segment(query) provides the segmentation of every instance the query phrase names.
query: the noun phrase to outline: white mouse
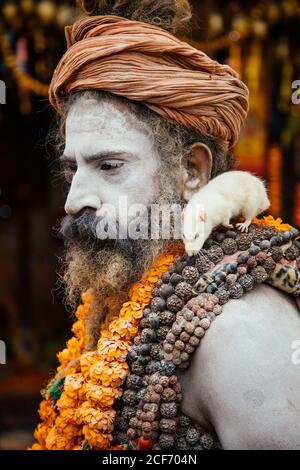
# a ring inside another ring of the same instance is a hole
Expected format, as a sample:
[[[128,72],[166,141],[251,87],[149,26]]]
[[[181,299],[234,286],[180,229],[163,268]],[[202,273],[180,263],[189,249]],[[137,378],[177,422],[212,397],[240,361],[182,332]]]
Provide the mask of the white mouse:
[[[247,172],[241,171],[230,171],[220,175],[213,179],[206,185],[192,196],[183,212],[183,239],[186,251],[189,256],[197,254],[211,233],[213,229],[220,225],[230,228],[234,228],[230,221],[231,219],[239,216],[245,218],[245,222],[236,224],[239,230],[243,231],[247,231],[253,218],[270,207],[270,203],[264,183],[261,179]]]

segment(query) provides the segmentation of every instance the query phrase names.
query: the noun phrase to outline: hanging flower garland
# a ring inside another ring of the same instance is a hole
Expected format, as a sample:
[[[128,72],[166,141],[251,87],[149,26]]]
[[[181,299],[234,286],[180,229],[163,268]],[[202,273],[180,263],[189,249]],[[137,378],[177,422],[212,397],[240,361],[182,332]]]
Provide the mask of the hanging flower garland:
[[[118,316],[102,326],[99,340],[95,351],[84,352],[87,342],[86,323],[94,293],[90,290],[82,295],[82,304],[77,308],[76,315],[77,320],[72,327],[74,335],[67,343],[67,347],[58,354],[60,365],[57,370],[57,375],[50,383],[45,393],[45,398],[40,405],[39,414],[42,421],[37,427],[34,435],[37,443],[32,446],[32,450],[53,450],[106,449],[110,447],[116,412],[113,407],[115,403],[122,395],[122,385],[128,373],[127,354],[131,347],[134,339],[139,331],[139,322],[143,314],[143,310],[150,302],[154,285],[160,277],[183,251],[182,243],[175,245],[166,253],[157,258],[150,269],[139,282],[133,285],[129,292],[129,300],[123,304]]]

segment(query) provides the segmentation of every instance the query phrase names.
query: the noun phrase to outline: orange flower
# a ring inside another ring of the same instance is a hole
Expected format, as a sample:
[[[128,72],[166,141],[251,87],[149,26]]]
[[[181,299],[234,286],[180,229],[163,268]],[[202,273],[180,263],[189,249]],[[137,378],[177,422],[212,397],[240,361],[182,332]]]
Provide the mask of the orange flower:
[[[103,341],[99,341],[97,351],[99,356],[104,359],[104,358],[108,361],[120,360],[125,361],[128,352],[130,348],[130,343],[119,340],[109,341],[108,339]]]
[[[78,374],[70,374],[65,378],[64,387],[64,391],[66,395],[70,398],[74,400],[78,400],[79,398],[79,392],[84,382],[84,376],[80,373],[76,373]]]
[[[50,429],[45,423],[39,423],[34,433],[34,438],[37,440],[38,444],[45,448],[46,444],[46,439]]]
[[[88,402],[84,402],[80,409],[77,410],[77,419],[89,426],[90,429],[96,429],[108,433],[112,433],[116,414],[116,410],[107,410],[103,413],[101,410],[91,407],[91,404]]]
[[[30,450],[34,450],[38,451],[39,450],[44,450],[43,447],[36,443],[34,444],[33,444],[31,448],[27,449]]]
[[[90,375],[90,370],[91,366],[95,364],[99,359],[98,355],[96,351],[93,351],[86,353],[81,356],[80,361],[81,371],[85,379],[88,379]]]
[[[78,339],[83,334],[84,330],[84,324],[82,320],[80,319],[74,323],[72,327],[72,331]]]
[[[65,391],[63,391],[59,399],[56,403],[57,408],[60,410],[64,409],[77,407],[77,400],[68,396]]]
[[[76,337],[72,337],[67,343],[67,347],[61,352],[60,351],[57,355],[58,359],[62,367],[59,369],[65,368],[68,364],[70,362],[74,360],[79,357],[82,351],[82,347],[83,341],[82,339],[78,340]]]
[[[63,428],[66,424],[70,423],[74,425],[75,424],[77,424],[76,419],[76,413],[77,409],[73,407],[72,408],[68,408],[62,409],[61,408],[59,416],[56,420],[55,424],[59,427]]]
[[[53,404],[52,400],[44,400],[40,403],[39,414],[39,415],[43,422],[44,421],[48,423],[49,423],[50,426],[54,421],[56,417],[56,414],[53,408]]]
[[[88,352],[84,352],[86,333],[86,323],[90,310],[90,306],[94,299],[92,289],[82,294],[82,304],[78,306],[76,313],[77,320],[73,325],[72,329],[74,336],[68,341],[64,350],[58,354],[60,365],[56,371],[60,372],[66,368],[64,385],[64,389],[59,399],[56,403],[57,413],[53,409],[51,400],[44,400],[40,407],[40,415],[43,423],[38,425],[34,435],[38,443],[33,445],[31,449],[67,450],[72,449],[76,450],[81,449],[85,440],[92,449],[109,449],[111,443],[116,411],[112,408],[116,400],[120,398],[123,392],[121,387],[128,373],[128,365],[126,361],[126,357],[134,338],[138,334],[139,328],[139,321],[142,316],[144,307],[150,302],[153,288],[156,281],[168,268],[176,256],[183,253],[183,245],[178,249],[174,248],[168,253],[159,257],[148,272],[143,277],[141,281],[132,286],[129,292],[129,301],[124,303],[118,315],[105,322],[101,327],[97,350]]]
[[[126,340],[130,340],[134,338],[138,333],[138,326],[131,321],[123,319],[119,319],[114,321],[109,325],[109,330],[112,334],[116,334],[117,335],[122,339]]]
[[[288,224],[284,224],[281,218],[274,219],[274,217],[270,215],[266,216],[261,219],[255,218],[251,221],[259,227],[262,227],[269,226],[281,231],[286,231],[291,230],[292,226]]]
[[[110,434],[104,434],[99,431],[94,429],[90,429],[89,426],[85,425],[83,427],[83,432],[87,441],[92,448],[95,448],[100,450],[104,450],[108,449],[112,440],[112,435]]]
[[[66,436],[65,435],[60,433],[58,428],[55,425],[49,432],[47,437],[46,440],[46,448],[49,450],[70,450],[72,447],[72,438],[71,440]]]
[[[118,388],[104,387],[90,383],[86,385],[86,396],[89,400],[93,401],[104,408],[111,407],[117,399],[121,398],[122,394],[122,389]]]
[[[122,363],[118,362],[112,362],[108,363],[100,360],[97,364],[91,367],[90,371],[90,375],[93,380],[100,382],[100,385],[106,386],[117,387],[121,386],[126,377],[128,373],[128,364],[125,362]]]

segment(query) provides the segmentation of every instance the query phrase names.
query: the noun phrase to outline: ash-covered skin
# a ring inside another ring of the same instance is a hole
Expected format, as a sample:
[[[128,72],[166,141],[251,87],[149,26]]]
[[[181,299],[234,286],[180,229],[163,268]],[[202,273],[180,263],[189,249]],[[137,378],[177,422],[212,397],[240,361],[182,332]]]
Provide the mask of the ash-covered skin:
[[[155,148],[153,132],[145,123],[141,123],[126,107],[123,103],[118,101],[111,103],[81,96],[71,107],[67,116],[65,131],[65,146],[61,160],[65,177],[70,186],[65,205],[66,216],[61,223],[60,233],[66,243],[67,249],[64,265],[63,280],[66,286],[67,300],[72,307],[77,302],[81,292],[92,287],[99,302],[112,298],[116,311],[125,300],[129,286],[140,278],[142,274],[151,264],[154,258],[167,247],[169,240],[133,239],[129,237],[100,239],[97,232],[101,211],[106,204],[111,208],[105,215],[105,222],[116,222],[116,228],[126,234],[127,227],[130,222],[119,213],[120,200],[126,200],[127,208],[138,203],[148,208],[152,204],[177,203],[182,204],[176,170],[172,175],[164,169],[164,163]],[[105,315],[101,314],[98,321],[102,321]]]
[[[259,286],[251,293],[245,295],[243,299],[229,301],[222,316],[215,321],[196,353],[189,369],[179,376],[184,388],[183,411],[206,429],[216,431],[224,449],[300,449],[300,404],[299,400],[300,378],[298,366],[292,363],[292,342],[300,338],[300,322],[298,310],[293,299],[267,286]],[[181,194],[171,174],[160,172],[159,159],[149,141],[145,140],[142,132],[126,119],[122,119],[120,107],[89,102],[86,107],[78,101],[67,121],[65,154],[69,157],[70,165],[65,170],[71,185],[65,211],[72,217],[76,217],[86,210],[97,211],[104,200],[114,205],[117,200],[116,194],[126,194],[130,200],[137,198],[147,205],[157,198],[163,188],[169,188],[175,199]],[[140,251],[139,266],[135,265],[133,259],[115,247],[105,245],[100,251],[94,250],[93,243],[84,246],[77,237],[69,246],[66,261],[67,266],[65,278],[71,298],[85,288],[94,287],[102,300],[109,294],[117,296],[117,300],[122,302],[128,286],[162,249],[160,242],[150,243]],[[91,153],[112,150],[124,151],[126,147],[127,156],[114,156],[113,163],[124,163],[109,175],[94,162],[87,162],[84,157]],[[140,152],[133,164],[134,156],[127,157],[135,151]],[[119,174],[127,175],[123,182]],[[96,330],[96,320],[90,328]],[[111,126],[111,116],[115,122]]]

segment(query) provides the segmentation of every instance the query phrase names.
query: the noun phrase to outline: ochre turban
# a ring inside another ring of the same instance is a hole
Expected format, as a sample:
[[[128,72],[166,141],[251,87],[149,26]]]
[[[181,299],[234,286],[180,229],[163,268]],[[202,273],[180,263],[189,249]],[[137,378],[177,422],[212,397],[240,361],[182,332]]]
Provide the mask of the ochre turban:
[[[160,27],[115,16],[94,16],[81,19],[65,29],[68,49],[55,70],[50,87],[50,102],[59,113],[61,109],[61,98],[72,92],[88,89],[102,90],[142,103],[158,114],[170,120],[197,131],[205,136],[213,137],[218,144],[220,150],[225,152],[235,145],[248,111],[248,90],[235,71],[227,65],[223,65],[211,59],[207,55],[175,37]]]

